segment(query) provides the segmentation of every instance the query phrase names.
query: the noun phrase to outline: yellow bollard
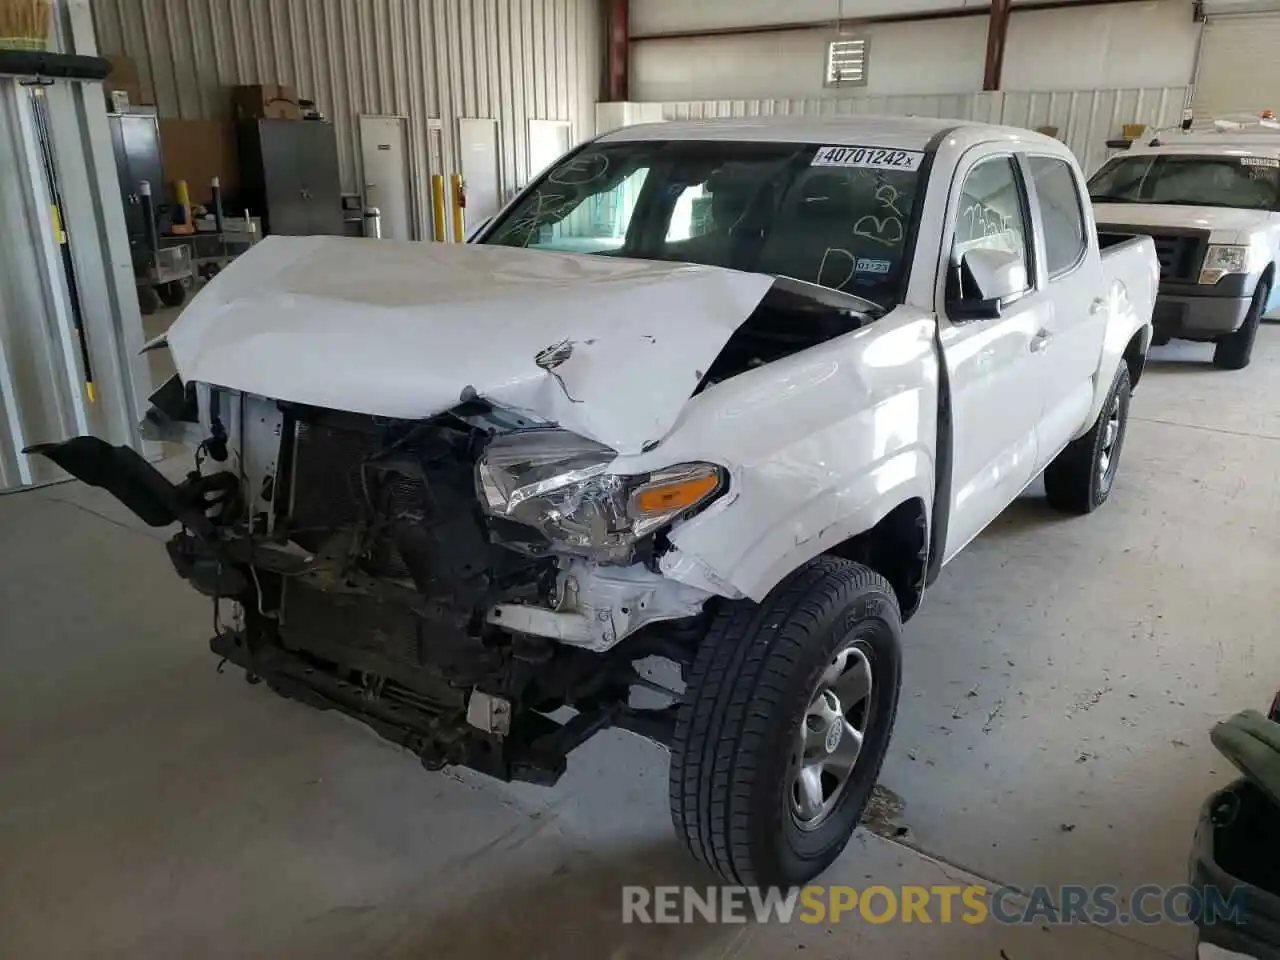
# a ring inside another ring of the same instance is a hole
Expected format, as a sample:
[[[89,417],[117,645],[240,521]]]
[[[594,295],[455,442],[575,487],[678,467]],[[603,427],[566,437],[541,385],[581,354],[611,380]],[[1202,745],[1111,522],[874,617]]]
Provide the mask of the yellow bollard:
[[[434,240],[438,242],[444,242],[446,238],[445,184],[443,175],[437,174],[431,177],[433,216],[433,224]]]
[[[464,219],[465,196],[463,190],[463,181],[460,174],[451,174],[453,226],[453,238],[455,243],[463,243],[465,238]]]

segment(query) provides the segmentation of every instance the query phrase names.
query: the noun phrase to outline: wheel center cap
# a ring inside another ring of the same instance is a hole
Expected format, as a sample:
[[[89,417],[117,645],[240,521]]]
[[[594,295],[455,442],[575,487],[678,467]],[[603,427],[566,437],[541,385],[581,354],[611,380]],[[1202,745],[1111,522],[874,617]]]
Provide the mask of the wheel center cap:
[[[827,753],[833,753],[840,743],[843,733],[843,724],[837,722],[833,722],[826,733],[824,743],[824,747]]]

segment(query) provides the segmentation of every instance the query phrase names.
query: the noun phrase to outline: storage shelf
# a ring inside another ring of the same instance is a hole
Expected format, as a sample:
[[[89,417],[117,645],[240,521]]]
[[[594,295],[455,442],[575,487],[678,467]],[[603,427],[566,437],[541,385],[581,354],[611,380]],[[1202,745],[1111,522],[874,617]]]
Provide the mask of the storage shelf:
[[[35,51],[0,49],[0,75],[38,78],[84,80],[102,80],[109,74],[111,67],[109,61],[102,57]]]

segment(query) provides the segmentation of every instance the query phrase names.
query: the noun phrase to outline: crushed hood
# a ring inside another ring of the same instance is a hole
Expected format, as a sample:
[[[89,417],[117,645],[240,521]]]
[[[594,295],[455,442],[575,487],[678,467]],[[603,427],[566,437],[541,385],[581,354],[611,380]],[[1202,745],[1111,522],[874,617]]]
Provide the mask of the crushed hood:
[[[540,252],[505,247],[318,237],[268,237],[240,257],[197,295],[171,327],[167,340],[179,375],[187,382],[203,382],[272,398],[377,416],[416,419],[439,414],[474,394],[504,408],[532,415],[629,454],[663,438],[731,334],[754,310],[774,281],[771,277],[710,267]]]

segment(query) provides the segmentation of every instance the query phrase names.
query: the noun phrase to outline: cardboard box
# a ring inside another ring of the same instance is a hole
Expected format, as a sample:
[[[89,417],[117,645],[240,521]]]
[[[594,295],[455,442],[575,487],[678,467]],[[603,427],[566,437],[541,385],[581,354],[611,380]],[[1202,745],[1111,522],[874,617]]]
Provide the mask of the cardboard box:
[[[291,86],[276,84],[239,85],[232,89],[233,114],[238,119],[279,119],[302,120],[302,111],[295,91]]]
[[[102,84],[107,97],[108,109],[119,113],[113,94],[118,92],[126,96],[130,106],[149,105],[151,101],[144,96],[142,85],[136,62],[128,56],[113,54],[106,57],[112,68]]]
[[[236,197],[239,185],[238,155],[234,124],[227,120],[186,120],[161,118],[159,122],[165,180],[169,184],[181,179],[187,181],[191,203],[207,205],[212,201],[211,184],[213,177],[219,177],[224,201],[224,211],[229,212],[225,204]]]

